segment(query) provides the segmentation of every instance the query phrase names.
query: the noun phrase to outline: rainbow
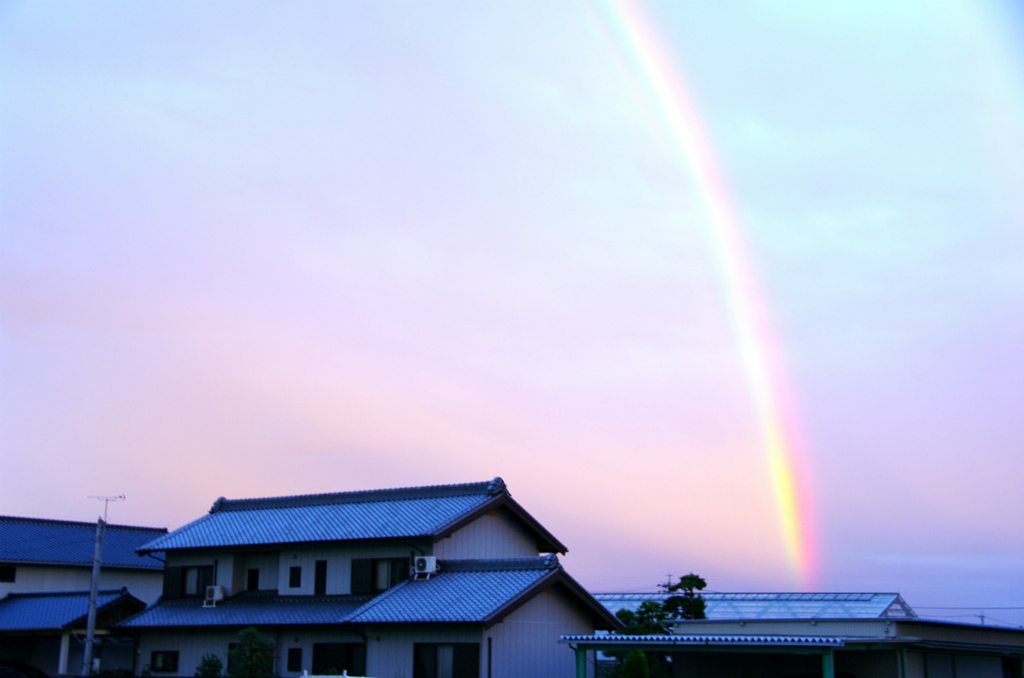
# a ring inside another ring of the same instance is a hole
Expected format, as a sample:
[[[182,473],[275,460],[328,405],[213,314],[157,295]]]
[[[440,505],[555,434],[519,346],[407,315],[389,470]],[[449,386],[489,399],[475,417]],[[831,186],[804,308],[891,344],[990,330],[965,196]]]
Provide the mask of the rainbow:
[[[708,213],[713,248],[728,305],[729,318],[751,392],[778,509],[783,541],[792,577],[804,588],[812,586],[816,578],[817,553],[809,492],[809,474],[804,463],[803,446],[779,345],[747,248],[742,229],[712,143],[675,60],[670,55],[654,26],[637,1],[607,0],[603,6],[612,29],[639,86],[646,93],[667,125],[669,136],[685,161]]]

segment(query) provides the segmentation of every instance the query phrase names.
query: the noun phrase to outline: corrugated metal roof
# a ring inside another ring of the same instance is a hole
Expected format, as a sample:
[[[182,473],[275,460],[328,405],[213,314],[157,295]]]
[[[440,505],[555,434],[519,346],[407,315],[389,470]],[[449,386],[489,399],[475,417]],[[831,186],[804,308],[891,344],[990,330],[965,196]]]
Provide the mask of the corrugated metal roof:
[[[624,635],[569,635],[560,637],[560,643],[572,643],[580,645],[613,646],[617,645],[628,646],[642,645],[675,646],[700,645],[759,646],[823,646],[830,647],[843,646],[848,639],[836,637],[810,636],[777,636],[755,635],[748,636],[732,635],[672,635],[650,636]]]
[[[706,602],[706,617],[710,620],[797,619],[864,619],[917,617],[898,593],[722,593],[710,592],[701,594]],[[642,602],[650,600],[661,602],[674,594],[662,593],[603,593],[593,596],[613,613],[621,609],[637,609]]]
[[[28,594],[10,594],[0,601],[0,631],[56,630],[66,626],[88,614],[89,592],[62,592],[60,593]],[[123,590],[99,591],[97,601],[98,609],[117,600],[127,593]]]
[[[280,596],[273,592],[246,592],[219,602],[213,607],[204,608],[202,599],[190,598],[161,601],[121,623],[121,627],[136,628],[236,626],[261,625],[306,625],[339,624],[371,599],[366,596]]]
[[[504,482],[497,478],[491,481],[480,483],[273,498],[234,500],[218,499],[208,515],[142,546],[143,552],[190,548],[417,537],[431,536],[506,491]]]
[[[354,613],[349,621],[360,623],[427,622],[486,622],[497,612],[559,568],[557,557],[553,556],[497,560],[442,561],[440,572],[429,579],[410,580],[386,592]]]
[[[43,519],[0,516],[0,562],[91,566],[94,553],[96,523],[89,523]],[[157,537],[167,533],[166,528],[156,528],[114,525],[106,525],[102,553],[103,566],[108,567],[159,570],[163,568],[163,564],[154,558],[138,556],[136,549]]]

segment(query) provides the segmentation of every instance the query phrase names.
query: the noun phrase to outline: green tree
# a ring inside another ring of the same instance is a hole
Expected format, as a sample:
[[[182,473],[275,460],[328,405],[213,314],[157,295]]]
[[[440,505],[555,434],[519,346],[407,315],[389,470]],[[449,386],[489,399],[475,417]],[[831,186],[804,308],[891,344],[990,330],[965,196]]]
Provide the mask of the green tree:
[[[221,659],[217,656],[213,654],[207,653],[202,658],[194,673],[194,678],[221,678],[223,671],[223,664]]]
[[[705,618],[706,603],[698,592],[706,587],[705,579],[695,574],[691,573],[680,578],[678,582],[659,585],[666,593],[678,594],[667,597],[664,602],[652,601],[644,601],[635,611],[626,609],[619,610],[616,615],[625,627],[625,635],[666,635],[671,633],[674,621]],[[645,668],[651,678],[667,678],[672,675],[671,665],[665,652],[644,652]],[[608,653],[620,661],[619,674],[620,678],[626,678],[625,668],[631,652],[625,656],[625,661],[620,653]]]
[[[622,665],[620,673],[620,678],[650,678],[650,673],[646,656],[643,651],[635,650],[628,653]]]
[[[265,678],[273,676],[274,644],[259,632],[256,627],[247,627],[238,632],[238,643],[229,651],[229,668],[228,675],[232,678]]]
[[[661,602],[654,601],[644,601],[636,610],[622,609],[615,614],[626,628],[625,633],[629,635],[661,635],[670,633],[670,628],[667,623],[668,613]]]
[[[706,580],[695,574],[691,573],[680,578],[679,582],[662,587],[668,592],[680,594],[668,598],[664,601],[663,608],[669,618],[673,619],[692,620],[706,619],[706,602],[698,592],[706,587]]]

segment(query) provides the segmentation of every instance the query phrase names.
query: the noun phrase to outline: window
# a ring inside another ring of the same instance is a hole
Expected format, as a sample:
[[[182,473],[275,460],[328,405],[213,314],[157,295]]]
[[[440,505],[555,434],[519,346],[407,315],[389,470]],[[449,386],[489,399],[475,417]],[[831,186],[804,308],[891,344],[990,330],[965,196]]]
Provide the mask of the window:
[[[291,566],[289,572],[289,588],[301,588],[301,566]]]
[[[0,583],[14,583],[16,575],[16,566],[0,566]]]
[[[352,565],[351,594],[363,594],[380,592],[388,589],[409,578],[410,568],[410,558],[393,558],[389,559],[353,559]]]
[[[302,648],[289,648],[287,655],[287,671],[292,672],[302,672]]]
[[[247,574],[247,590],[251,591],[255,591],[259,590],[259,569],[248,569]]]
[[[414,647],[414,657],[413,678],[479,678],[480,652],[479,643],[434,644],[416,643]]]
[[[315,561],[315,568],[314,595],[326,595],[327,567],[327,561],[323,560]]]
[[[312,667],[311,674],[316,675],[339,674],[345,671],[352,675],[360,676],[365,674],[365,645],[353,643],[314,643],[313,648]]]
[[[151,671],[154,673],[176,673],[178,669],[178,651],[153,651],[151,654]]]
[[[206,587],[213,584],[213,566],[198,566],[196,567],[186,567],[182,568],[182,590],[181,592],[183,596],[205,596],[206,591]]]

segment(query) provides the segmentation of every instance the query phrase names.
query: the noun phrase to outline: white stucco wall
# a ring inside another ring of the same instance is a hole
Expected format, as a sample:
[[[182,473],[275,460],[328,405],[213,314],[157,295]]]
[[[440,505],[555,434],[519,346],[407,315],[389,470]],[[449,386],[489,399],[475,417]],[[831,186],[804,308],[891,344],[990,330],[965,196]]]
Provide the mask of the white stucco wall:
[[[521,527],[499,510],[493,513],[484,515],[453,533],[450,537],[438,541],[434,547],[434,555],[440,559],[483,559],[525,557],[534,557],[539,555],[536,543]]]

